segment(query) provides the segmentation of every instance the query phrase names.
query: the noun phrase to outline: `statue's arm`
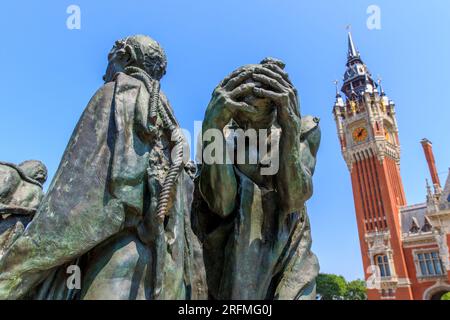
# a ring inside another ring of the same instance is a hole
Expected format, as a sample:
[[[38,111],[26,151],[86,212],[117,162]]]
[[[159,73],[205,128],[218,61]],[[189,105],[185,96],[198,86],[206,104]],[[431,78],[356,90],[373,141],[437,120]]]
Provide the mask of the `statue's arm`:
[[[212,211],[222,217],[226,217],[232,213],[235,207],[235,201],[237,193],[237,183],[233,166],[229,160],[227,159],[229,155],[225,150],[225,139],[223,136],[222,130],[219,130],[217,124],[212,124],[207,121],[203,123],[203,133],[207,135],[208,130],[215,130],[218,134],[220,131],[220,140],[216,141],[219,137],[218,135],[210,141],[204,143],[203,151],[209,146],[214,143],[218,143],[223,146],[222,150],[223,150],[220,163],[209,163],[209,155],[204,152],[203,157],[203,162],[199,182],[200,191],[202,196]]]
[[[297,93],[295,89],[290,82],[285,72],[275,66],[270,66],[270,70],[267,68],[260,68],[255,71],[254,79],[266,85],[268,89],[254,88],[255,94],[261,97],[272,99],[277,106],[277,120],[282,130],[279,145],[279,169],[276,175],[277,187],[282,211],[286,213],[300,212],[304,205],[305,201],[311,197],[313,189],[312,184],[312,177],[315,168],[317,151],[320,143],[320,129],[315,119],[311,117],[305,117],[303,120],[300,115]]]
[[[305,202],[312,196],[313,191],[312,176],[314,172],[316,163],[316,155],[320,140],[320,128],[317,126],[303,135],[301,130],[305,121],[296,120],[291,126],[284,126],[282,135],[280,141],[280,163],[281,163],[277,179],[277,187],[283,208],[286,213],[297,212],[301,211]],[[304,118],[301,120],[308,120],[308,118]]]
[[[202,142],[202,168],[199,181],[201,194],[211,210],[220,216],[225,217],[231,214],[235,207],[237,192],[237,183],[233,166],[228,158],[230,156],[227,151],[223,129],[239,112],[255,112],[254,108],[246,103],[238,101],[240,97],[244,96],[252,92],[255,84],[245,82],[253,76],[251,70],[241,68],[236,70],[224,79],[214,91],[210,102],[206,111],[202,129],[202,134],[203,140],[208,140],[208,137],[215,136],[209,141]],[[208,161],[207,157],[210,155],[208,149],[213,144],[218,144],[220,152],[214,155],[215,161]]]

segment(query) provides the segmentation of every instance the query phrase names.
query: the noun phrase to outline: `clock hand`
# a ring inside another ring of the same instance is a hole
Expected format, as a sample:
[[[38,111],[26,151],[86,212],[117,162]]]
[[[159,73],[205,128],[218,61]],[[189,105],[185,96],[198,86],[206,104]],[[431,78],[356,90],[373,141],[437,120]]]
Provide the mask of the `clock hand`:
[[[363,129],[360,129],[358,132],[358,137],[362,137],[363,133]]]

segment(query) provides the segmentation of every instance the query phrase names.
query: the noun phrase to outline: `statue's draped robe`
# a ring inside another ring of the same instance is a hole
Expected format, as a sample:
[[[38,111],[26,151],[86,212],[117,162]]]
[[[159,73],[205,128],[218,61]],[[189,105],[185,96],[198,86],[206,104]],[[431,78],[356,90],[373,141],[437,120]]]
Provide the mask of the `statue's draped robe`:
[[[144,228],[142,222],[146,214],[152,214],[157,195],[151,192],[160,189],[170,163],[170,150],[169,141],[160,129],[155,131],[149,121],[150,94],[142,82],[126,74],[119,73],[115,80],[104,85],[90,101],[74,131],[52,183],[33,221],[13,244],[0,261],[0,299],[13,299],[23,297],[45,299],[170,299],[201,298],[206,290],[203,282],[201,256],[198,243],[190,228],[190,207],[192,199],[193,183],[184,170],[177,180],[176,199],[165,225],[153,226],[160,234],[144,235],[152,230]],[[74,274],[71,268],[67,274],[67,266],[77,264],[81,272],[81,290],[72,289],[66,285],[68,277]],[[153,241],[149,245],[140,240],[142,235]],[[161,94],[162,103],[169,107],[165,97]],[[154,248],[158,242],[159,250]]]
[[[317,259],[311,250],[311,233],[306,208],[301,212],[297,212],[285,215],[280,212],[278,203],[283,200],[278,198],[276,191],[261,188],[235,166],[235,174],[238,184],[238,192],[235,211],[228,217],[223,219],[213,212],[202,198],[197,182],[196,188],[195,205],[196,216],[194,221],[203,244],[206,273],[210,297],[214,299],[255,299],[306,300],[315,299],[315,279],[318,273],[319,267]],[[203,186],[203,190],[208,190],[208,186]]]

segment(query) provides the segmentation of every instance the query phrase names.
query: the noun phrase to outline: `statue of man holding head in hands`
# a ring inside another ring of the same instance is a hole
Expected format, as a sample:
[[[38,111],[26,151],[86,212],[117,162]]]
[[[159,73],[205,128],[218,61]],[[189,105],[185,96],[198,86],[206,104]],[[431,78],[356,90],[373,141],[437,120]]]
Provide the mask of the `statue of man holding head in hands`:
[[[320,130],[317,118],[300,116],[297,92],[284,70],[285,64],[278,59],[267,58],[259,64],[241,67],[224,79],[214,91],[206,112],[202,130],[204,141],[209,130],[219,130],[223,133],[223,143],[230,146],[218,162],[203,161],[197,180],[197,212],[196,219],[197,232],[203,244],[206,273],[210,298],[215,299],[315,299],[315,279],[318,273],[318,262],[311,250],[311,233],[305,203],[312,196],[312,181],[320,139]],[[251,141],[233,145],[233,141],[250,136],[249,130],[266,130],[268,135],[252,135],[258,137],[257,148]],[[255,163],[236,161],[240,152],[247,160],[256,152],[259,160]],[[203,145],[203,152],[218,141],[205,141]],[[260,146],[266,144],[270,153],[263,152]],[[268,165],[276,169],[267,171]],[[229,132],[234,132],[231,139]]]

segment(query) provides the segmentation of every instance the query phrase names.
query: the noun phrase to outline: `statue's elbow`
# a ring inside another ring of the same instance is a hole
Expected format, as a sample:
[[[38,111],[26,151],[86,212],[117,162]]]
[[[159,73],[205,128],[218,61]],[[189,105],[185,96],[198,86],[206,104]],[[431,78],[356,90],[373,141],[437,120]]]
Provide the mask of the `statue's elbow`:
[[[200,192],[204,200],[207,204],[210,210],[214,213],[223,218],[225,218],[232,214],[235,209],[236,204],[237,190],[237,185],[235,180],[227,181],[227,183],[220,183],[220,181],[215,180],[216,183],[210,183],[208,180],[205,184],[201,178],[200,183]]]
[[[296,212],[300,212],[302,211],[304,206],[307,199],[304,199],[302,196],[301,198],[293,199],[290,201],[288,201],[282,202],[281,207],[283,213],[290,214]]]
[[[204,198],[207,203],[210,210],[222,218],[225,218],[229,216],[234,212],[235,208],[235,202],[236,194],[235,192],[231,192],[230,196],[225,196],[225,197],[217,195],[211,195],[214,197],[210,198],[206,196],[204,196]]]
[[[311,179],[301,180],[301,183],[296,186],[298,187],[286,189],[285,188],[284,192],[280,192],[280,204],[282,211],[287,213],[300,212],[303,208],[306,202],[312,197],[313,193],[313,185]]]
[[[234,200],[229,202],[220,202],[216,203],[214,208],[211,208],[213,211],[214,212],[222,218],[226,218],[231,215],[234,212],[235,206]]]

